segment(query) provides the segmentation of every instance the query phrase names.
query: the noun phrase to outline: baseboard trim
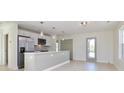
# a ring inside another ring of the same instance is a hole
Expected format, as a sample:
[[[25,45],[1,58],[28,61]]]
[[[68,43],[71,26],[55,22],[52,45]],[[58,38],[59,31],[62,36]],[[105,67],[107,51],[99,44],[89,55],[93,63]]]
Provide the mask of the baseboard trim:
[[[57,68],[62,66],[68,63],[70,63],[70,60],[66,61],[57,65],[51,67],[44,70],[42,71],[50,71]]]

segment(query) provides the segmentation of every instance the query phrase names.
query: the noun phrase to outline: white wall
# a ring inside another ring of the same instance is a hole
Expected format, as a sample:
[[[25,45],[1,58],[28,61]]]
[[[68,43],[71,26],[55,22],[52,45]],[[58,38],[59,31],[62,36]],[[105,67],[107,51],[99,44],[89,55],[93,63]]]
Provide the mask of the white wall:
[[[122,23],[117,27],[119,28],[114,31],[114,63],[116,67],[120,70],[124,70],[124,59],[119,59],[119,31],[120,27],[124,25],[124,23]]]
[[[8,34],[8,67],[15,70],[16,68],[17,70],[17,39],[18,29],[18,25],[16,23],[8,22],[3,22],[0,26],[0,27],[2,30],[3,39],[5,35]],[[4,43],[4,39],[1,41],[3,41],[2,46],[3,46],[2,50],[3,58],[2,56],[3,61],[2,59],[2,64],[0,65],[4,65],[5,63],[5,50]]]
[[[74,60],[79,60],[86,61],[86,38],[91,37],[96,37],[97,43],[97,62],[109,63],[113,63],[113,53],[114,49],[113,44],[114,44],[113,37],[114,32],[112,31],[100,31],[102,32],[98,31],[100,32],[96,31],[98,32],[92,32],[79,34],[73,35],[67,35],[63,37],[66,39],[73,39],[73,56]],[[61,36],[60,39],[62,38]]]

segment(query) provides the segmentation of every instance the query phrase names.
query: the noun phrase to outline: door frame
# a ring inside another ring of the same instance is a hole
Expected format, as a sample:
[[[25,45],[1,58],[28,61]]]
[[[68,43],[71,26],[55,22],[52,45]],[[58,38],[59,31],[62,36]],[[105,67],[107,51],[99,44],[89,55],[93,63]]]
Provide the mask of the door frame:
[[[86,39],[86,62],[96,62],[97,60],[97,41],[96,37],[89,37],[87,38]],[[88,55],[88,40],[90,39],[95,39],[95,58],[89,58]]]

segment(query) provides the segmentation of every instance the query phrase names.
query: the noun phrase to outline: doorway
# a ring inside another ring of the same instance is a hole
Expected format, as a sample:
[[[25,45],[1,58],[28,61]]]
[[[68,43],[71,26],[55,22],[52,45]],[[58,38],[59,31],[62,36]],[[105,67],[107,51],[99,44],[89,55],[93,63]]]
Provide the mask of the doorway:
[[[67,39],[65,40],[61,40],[60,45],[61,43],[60,50],[63,51],[67,51],[65,50],[70,51],[70,60],[73,60],[73,40],[71,39]]]
[[[8,34],[6,34],[0,33],[0,64],[3,65],[8,66]]]
[[[4,55],[5,65],[8,66],[8,34],[4,35]]]
[[[86,61],[89,62],[96,62],[96,38],[87,38],[86,41]]]

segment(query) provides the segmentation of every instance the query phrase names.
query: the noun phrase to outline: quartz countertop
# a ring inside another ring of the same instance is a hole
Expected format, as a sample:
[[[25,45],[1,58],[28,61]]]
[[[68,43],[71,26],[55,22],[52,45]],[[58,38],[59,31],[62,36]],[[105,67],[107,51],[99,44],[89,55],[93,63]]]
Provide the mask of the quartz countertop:
[[[57,51],[59,52],[54,51],[50,51],[48,52],[26,52],[25,55],[25,62],[24,60],[25,64],[25,70],[32,71],[48,70],[51,70],[57,68],[59,66],[61,66],[70,62],[70,56],[69,51]]]
[[[25,52],[26,55],[30,55],[39,54],[49,54],[58,53],[65,52],[69,52],[67,51],[57,51],[59,52],[55,51],[51,51],[45,52],[36,51],[34,52]]]

